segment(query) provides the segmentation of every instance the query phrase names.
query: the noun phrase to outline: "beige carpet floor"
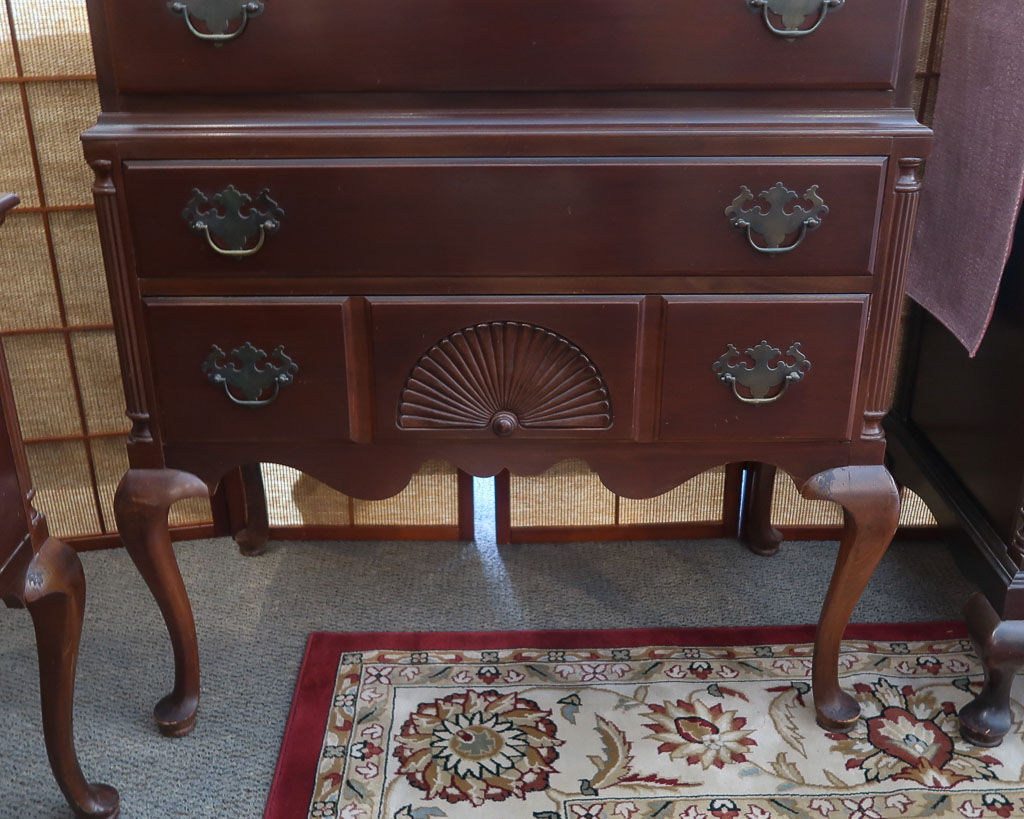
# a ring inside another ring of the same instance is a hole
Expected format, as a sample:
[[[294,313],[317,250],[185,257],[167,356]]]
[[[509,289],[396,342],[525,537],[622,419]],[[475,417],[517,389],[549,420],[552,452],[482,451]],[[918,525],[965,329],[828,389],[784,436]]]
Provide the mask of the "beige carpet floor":
[[[180,543],[177,554],[195,609],[203,668],[202,701],[197,729],[188,737],[171,741],[158,735],[151,720],[151,706],[171,685],[171,658],[166,634],[154,603],[122,550],[83,554],[89,593],[80,662],[76,732],[86,775],[120,788],[125,819],[176,817],[258,819],[262,814],[306,637],[310,631],[562,629],[807,623],[816,620],[836,551],[835,543],[787,543],[774,559],[758,558],[731,540],[711,541],[495,546],[469,544],[280,542],[261,558],[242,558],[228,539]],[[22,611],[0,611],[0,817],[27,819],[70,816],[49,773],[39,725],[35,652],[30,618]],[[942,543],[906,543],[894,545],[873,579],[853,619],[860,622],[954,619],[971,591]]]

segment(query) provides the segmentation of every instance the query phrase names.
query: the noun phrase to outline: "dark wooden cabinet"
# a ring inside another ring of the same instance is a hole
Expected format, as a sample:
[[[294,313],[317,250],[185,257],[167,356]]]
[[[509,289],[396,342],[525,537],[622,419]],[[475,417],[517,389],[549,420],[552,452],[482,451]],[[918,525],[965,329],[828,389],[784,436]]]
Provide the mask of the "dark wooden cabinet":
[[[269,460],[301,469],[353,496],[378,499],[399,491],[424,460],[445,459],[473,475],[540,471],[565,458],[581,458],[623,497],[652,497],[722,463],[761,461],[787,468],[809,496],[835,500],[848,512],[842,556],[822,613],[813,678],[820,724],[841,730],[857,718],[857,705],[837,686],[837,651],[847,619],[896,526],[899,499],[883,462],[892,366],[921,166],[931,134],[913,118],[910,97],[923,10],[920,0],[772,3],[785,16],[745,0],[705,2],[452,1],[427,13],[401,0],[353,6],[314,0],[267,0],[207,15],[213,4],[89,0],[104,111],[83,142],[96,176],[95,192],[132,431],[129,470],[117,494],[116,513],[126,545],[161,606],[175,647],[176,688],[156,706],[161,730],[177,735],[191,729],[199,694],[195,626],[167,537],[165,509],[176,498],[204,494],[238,466]]]
[[[115,817],[119,811],[119,794],[107,785],[89,784],[82,774],[75,751],[72,722],[75,678],[85,599],[85,579],[77,553],[61,541],[49,535],[45,518],[32,507],[32,487],[3,348],[0,344],[0,598],[11,608],[26,608],[33,619],[38,649],[43,733],[50,763],[58,785],[78,817]],[[18,201],[17,196],[0,196],[0,224]]]
[[[885,427],[894,442],[890,453],[895,474],[924,498],[953,543],[960,566],[983,590],[968,602],[966,613],[969,628],[986,667],[986,683],[980,695],[960,712],[962,735],[980,745],[997,745],[1011,728],[1010,687],[1016,670],[1024,665],[1024,427],[1024,384],[1015,372],[1024,348],[1024,223],[1019,222],[1011,256],[1007,264],[992,319],[978,354],[972,359],[954,336],[926,312],[916,308],[908,325],[904,364],[896,402]]]

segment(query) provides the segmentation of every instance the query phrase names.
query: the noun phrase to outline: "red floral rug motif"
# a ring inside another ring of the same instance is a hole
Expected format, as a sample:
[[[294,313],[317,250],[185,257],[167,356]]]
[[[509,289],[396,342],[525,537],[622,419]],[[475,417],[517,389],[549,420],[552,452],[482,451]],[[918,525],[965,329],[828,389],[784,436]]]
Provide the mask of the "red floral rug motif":
[[[841,657],[843,684],[861,703],[862,717],[849,734],[827,733],[815,725],[810,685],[812,627],[457,634],[314,634],[310,637],[264,819],[869,819],[947,817],[969,819],[1024,817],[1024,737],[1016,704],[1014,730],[998,749],[979,749],[961,740],[955,712],[979,691],[983,674],[961,623],[850,627]]]

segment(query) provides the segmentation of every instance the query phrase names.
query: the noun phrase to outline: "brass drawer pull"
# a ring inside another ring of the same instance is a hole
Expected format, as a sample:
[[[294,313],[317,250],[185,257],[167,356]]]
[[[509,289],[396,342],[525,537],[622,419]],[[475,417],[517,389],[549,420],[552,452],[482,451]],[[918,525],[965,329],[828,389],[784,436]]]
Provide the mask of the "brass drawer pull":
[[[195,37],[218,45],[241,36],[245,30],[250,18],[262,14],[264,7],[262,0],[189,0],[185,2],[180,0],[168,3],[168,8],[172,13],[183,17],[189,30]],[[193,17],[203,22],[210,33],[200,32],[191,21]],[[235,29],[229,30],[232,22],[239,21]]]
[[[258,195],[254,204],[252,197],[237,190],[233,185],[229,185],[223,192],[216,194],[210,199],[198,189],[193,189],[193,197],[183,212],[183,217],[193,231],[205,235],[208,244],[216,252],[225,257],[240,258],[254,255],[263,247],[266,237],[277,232],[284,212],[269,195],[269,190],[265,188]],[[257,235],[258,239],[254,246],[248,247]]]
[[[745,351],[745,355],[754,361],[754,367],[742,361],[732,361],[742,355],[734,345],[728,343],[728,350],[712,366],[722,383],[730,385],[735,396],[744,403],[757,405],[771,403],[779,400],[791,384],[800,381],[811,367],[811,363],[802,352],[800,342],[794,342],[785,354],[794,361],[788,364],[782,357],[781,351],[764,340],[757,345]],[[740,394],[738,386],[745,388],[751,397]],[[775,394],[769,395],[774,389],[781,387]]]
[[[200,369],[207,376],[210,383],[223,386],[225,392],[232,401],[240,406],[257,407],[268,405],[277,399],[281,387],[291,384],[298,371],[298,366],[284,351],[283,344],[276,347],[270,356],[250,343],[246,342],[228,354],[215,343]],[[272,387],[274,391],[268,398],[259,398]],[[243,398],[236,397],[232,390],[238,392]]]
[[[781,181],[761,193],[759,197],[769,204],[769,209],[766,213],[759,205],[746,210],[741,206],[756,199],[748,187],[742,185],[740,193],[724,211],[734,228],[746,232],[750,246],[759,252],[768,255],[775,255],[793,251],[802,244],[808,232],[816,229],[821,225],[823,217],[828,214],[829,208],[818,194],[818,185],[813,185],[803,194],[803,199],[811,204],[810,210],[796,205],[788,213],[785,206],[799,198],[797,193],[787,188]],[[784,247],[780,246],[786,237],[799,230],[799,235],[793,243]],[[759,234],[766,244],[759,244],[754,241],[753,233]]]
[[[808,36],[814,32],[821,26],[829,12],[839,10],[844,4],[846,0],[747,0],[748,7],[754,11],[761,10],[765,24],[772,33],[780,37],[793,38]],[[818,19],[812,27],[805,29],[799,28],[814,10],[818,10]],[[780,16],[786,28],[780,29],[771,23],[770,13]]]

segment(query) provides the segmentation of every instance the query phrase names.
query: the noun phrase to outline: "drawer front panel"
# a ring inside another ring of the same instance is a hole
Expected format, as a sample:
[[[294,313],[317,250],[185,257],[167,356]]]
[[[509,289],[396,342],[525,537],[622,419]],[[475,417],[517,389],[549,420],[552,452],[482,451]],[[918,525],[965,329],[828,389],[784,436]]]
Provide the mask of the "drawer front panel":
[[[802,297],[694,297],[667,297],[660,436],[664,440],[768,440],[784,437],[788,440],[849,440],[853,399],[855,395],[868,302],[868,296]]]
[[[140,277],[596,275],[747,273],[760,274],[864,274],[872,269],[886,158],[795,157],[640,160],[424,160],[228,162],[127,162],[126,189]],[[759,210],[783,226],[776,242],[785,254],[763,252],[770,244],[754,214]],[[801,213],[821,222],[801,237]],[[747,231],[732,224],[741,218],[755,223]],[[761,192],[783,198],[772,204]],[[725,211],[739,197],[734,213]]]
[[[456,436],[462,439],[489,441],[545,438],[626,439],[633,435],[641,297],[557,297],[507,300],[467,298],[370,298],[373,344],[377,437],[383,440],[430,436]]]
[[[157,415],[165,441],[246,441],[345,440],[350,437],[344,329],[346,322],[344,299],[277,299],[149,299],[144,303],[157,401]]]
[[[118,87],[125,93],[256,93],[459,90],[463,91],[688,88],[812,88],[887,89],[893,86],[908,0],[848,0],[842,8],[827,13],[815,32],[795,38],[773,34],[759,9],[749,8],[747,0],[710,0],[667,3],[660,0],[500,0],[456,0],[426,5],[420,0],[379,0],[344,4],[333,0],[260,0],[261,11],[244,21],[240,11],[228,22],[221,13],[206,27],[200,3],[193,0],[190,15],[172,13],[166,0],[90,0],[96,11],[104,14]],[[822,4],[806,4],[810,10],[802,21],[785,22],[776,15],[768,17],[775,28],[810,29],[819,19]],[[198,35],[219,34],[224,41],[219,46]]]

